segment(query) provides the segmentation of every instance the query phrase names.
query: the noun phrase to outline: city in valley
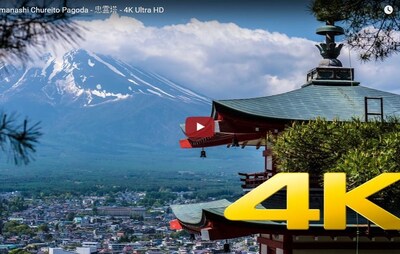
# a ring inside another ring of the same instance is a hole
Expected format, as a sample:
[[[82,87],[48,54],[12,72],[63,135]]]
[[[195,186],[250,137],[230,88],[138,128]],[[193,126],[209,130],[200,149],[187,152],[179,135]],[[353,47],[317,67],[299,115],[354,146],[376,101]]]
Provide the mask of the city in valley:
[[[131,192],[127,191],[99,196],[73,196],[69,193],[57,196],[45,196],[32,198],[26,197],[19,192],[2,193],[0,197],[1,201],[2,229],[0,237],[0,253],[41,253],[58,254],[81,253],[87,254],[94,253],[147,253],[151,254],[164,253],[213,253],[224,252],[224,245],[227,241],[202,241],[200,236],[192,235],[185,231],[170,230],[169,222],[175,218],[171,211],[170,205],[196,202],[189,197],[193,194],[189,192],[180,192],[174,193],[174,199],[160,199],[156,196],[146,197],[146,192]],[[229,241],[230,251],[238,253],[249,253],[258,251],[258,246],[254,237],[247,237]]]

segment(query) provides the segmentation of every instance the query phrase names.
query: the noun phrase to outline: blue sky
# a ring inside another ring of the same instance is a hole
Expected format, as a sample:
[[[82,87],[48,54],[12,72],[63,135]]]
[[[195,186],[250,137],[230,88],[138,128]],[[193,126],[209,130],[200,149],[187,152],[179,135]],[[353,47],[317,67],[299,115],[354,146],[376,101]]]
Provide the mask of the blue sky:
[[[88,29],[82,36],[86,39],[77,46],[91,51],[112,56],[148,71],[156,72],[182,85],[215,99],[255,97],[276,94],[299,88],[304,84],[307,71],[317,66],[321,58],[315,45],[325,39],[315,34],[315,29],[324,23],[316,21],[308,9],[309,1],[248,1],[204,0],[200,1],[190,0],[152,0],[114,1],[108,0],[90,1],[76,1],[75,6],[84,6],[93,10],[95,6],[114,5],[120,10],[117,14],[94,14],[79,16],[76,20]],[[339,58],[346,67],[351,64],[355,69],[355,78],[364,85],[391,92],[400,93],[397,83],[400,79],[399,66],[399,56],[394,56],[382,62],[371,62],[363,64],[358,61],[356,52],[345,47]],[[123,13],[124,7],[164,7],[164,14]]]
[[[265,29],[277,31],[285,31],[287,35],[291,36],[304,37],[311,39],[317,39],[313,29],[309,29],[310,24],[316,27],[322,22],[317,22],[309,10],[310,1],[306,0],[263,1],[257,0],[134,0],[136,1],[112,0],[82,1],[76,0],[72,2],[72,6],[84,6],[92,9],[96,6],[110,5],[117,6],[119,10],[124,10],[125,7],[137,7],[141,6],[146,7],[160,6],[164,7],[165,11],[162,15],[152,15],[136,13],[130,14],[119,12],[120,15],[129,16],[138,19],[146,25],[159,27],[167,25],[187,23],[193,18],[203,21],[217,20],[224,23],[232,22],[242,27],[253,29]],[[106,18],[107,15],[84,15],[93,18]]]

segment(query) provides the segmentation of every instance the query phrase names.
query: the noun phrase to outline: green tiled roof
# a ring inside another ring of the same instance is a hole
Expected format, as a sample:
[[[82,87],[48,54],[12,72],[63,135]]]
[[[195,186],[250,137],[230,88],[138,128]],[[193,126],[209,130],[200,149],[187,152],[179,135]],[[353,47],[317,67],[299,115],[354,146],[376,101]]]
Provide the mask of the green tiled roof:
[[[384,116],[400,116],[400,95],[360,86],[317,85],[310,85],[299,89],[285,93],[276,95],[257,98],[245,99],[223,100],[214,101],[214,107],[223,106],[233,110],[253,116],[274,119],[301,120],[310,120],[318,117],[322,117],[328,120],[338,119],[339,120],[350,120],[355,117],[365,120],[365,97],[383,97],[383,106]],[[370,108],[369,112],[380,112],[380,103],[376,100],[371,100],[368,104]]]
[[[202,203],[179,205],[172,205],[171,207],[177,219],[183,223],[191,225],[198,226],[204,221],[204,212],[211,213],[225,219],[224,213],[225,209],[232,203],[224,199],[215,201]],[[355,212],[347,208],[347,227],[355,227],[367,225],[367,220],[361,216],[357,216]],[[286,222],[282,221],[261,220],[259,221],[241,221],[247,223],[266,226],[282,226],[286,227]],[[280,206],[285,203],[285,198],[281,195],[276,196],[274,195],[271,200],[267,209],[284,209]],[[322,199],[317,200],[311,199],[310,207],[314,209],[322,209]],[[310,227],[323,228],[323,210],[319,221],[310,221]],[[310,194],[314,197],[323,195],[322,190],[316,194]],[[260,209],[264,209],[267,207],[260,204],[255,208]],[[399,212],[390,211],[398,217]],[[377,227],[373,223],[372,227]]]
[[[223,216],[223,212],[227,206],[228,206],[232,203],[225,199],[214,201],[211,202],[191,204],[181,205],[171,205],[172,210],[176,217],[181,221],[188,224],[192,224],[195,225],[201,223],[203,216],[203,210],[210,209],[216,209],[221,211],[221,215]]]
[[[192,225],[197,225],[201,223],[203,219],[205,210],[206,211],[224,218],[224,210],[232,203],[224,199],[220,200],[202,203],[189,204],[181,205],[171,205],[172,210],[175,215],[181,222]],[[247,221],[245,222],[263,225],[275,225],[286,226],[286,222],[281,222],[265,220],[263,221]],[[261,205],[258,205],[257,208],[260,209],[265,208]]]

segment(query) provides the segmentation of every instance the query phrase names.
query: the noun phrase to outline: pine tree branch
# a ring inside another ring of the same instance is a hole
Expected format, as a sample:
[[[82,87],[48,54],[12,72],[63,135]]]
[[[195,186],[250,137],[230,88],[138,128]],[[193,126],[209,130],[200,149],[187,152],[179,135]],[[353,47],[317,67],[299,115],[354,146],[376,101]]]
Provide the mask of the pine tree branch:
[[[0,146],[3,151],[4,152],[8,153],[10,157],[12,157],[13,161],[16,165],[27,164],[33,159],[32,154],[36,152],[36,147],[39,137],[43,135],[40,130],[39,123],[36,123],[32,125],[28,125],[28,121],[26,118],[21,125],[16,125],[14,116],[9,116],[3,113],[0,116],[1,121],[0,126]]]
[[[381,0],[334,0],[330,1],[326,0],[314,0],[310,6],[311,12],[316,16],[318,20],[329,20],[340,21],[345,28],[348,45],[359,52],[359,56],[362,61],[368,61],[372,59],[377,60],[383,60],[392,55],[400,52],[400,27],[399,23],[400,17],[400,0],[389,0],[383,4]],[[390,5],[394,7],[393,14],[385,14],[384,9],[385,5]]]
[[[46,45],[52,41],[60,40],[61,43],[68,44],[73,44],[82,39],[81,33],[84,28],[81,27],[70,19],[71,15],[64,13],[32,13],[6,13],[0,14],[0,62],[9,61],[17,61],[24,63],[32,58],[29,52],[30,47],[37,49]],[[55,8],[69,7],[69,2],[66,0],[17,0],[12,8],[24,8],[38,7],[42,8],[57,7]]]

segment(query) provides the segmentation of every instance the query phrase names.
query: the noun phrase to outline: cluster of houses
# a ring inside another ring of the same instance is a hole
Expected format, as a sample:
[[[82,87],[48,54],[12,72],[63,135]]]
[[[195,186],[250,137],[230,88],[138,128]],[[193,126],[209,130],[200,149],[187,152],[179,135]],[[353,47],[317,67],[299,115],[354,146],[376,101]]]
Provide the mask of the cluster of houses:
[[[151,254],[162,253],[208,253],[223,250],[224,242],[206,242],[192,238],[187,234],[182,234],[170,229],[169,222],[175,218],[170,209],[169,205],[149,208],[130,206],[106,205],[106,197],[81,197],[83,198],[58,199],[60,198],[27,200],[28,205],[25,210],[13,213],[2,221],[3,229],[0,239],[0,253],[7,253],[15,249],[22,249],[31,253],[67,254],[76,253],[84,254],[97,253],[147,253]],[[235,241],[239,244],[237,248],[241,250],[255,251],[257,247],[253,241],[246,238]],[[130,204],[134,203],[143,197],[144,193],[121,193],[116,199],[128,198]],[[11,226],[17,227],[22,225],[29,226],[29,232],[9,230]]]

